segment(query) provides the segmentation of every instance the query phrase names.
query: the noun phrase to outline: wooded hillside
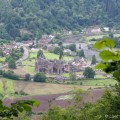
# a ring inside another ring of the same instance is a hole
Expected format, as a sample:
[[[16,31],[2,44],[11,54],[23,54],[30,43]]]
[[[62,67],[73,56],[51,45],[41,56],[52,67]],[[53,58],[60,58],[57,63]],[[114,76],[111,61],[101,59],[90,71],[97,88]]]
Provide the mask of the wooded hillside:
[[[40,37],[42,33],[51,33],[54,31],[60,31],[61,29],[74,30],[78,30],[80,31],[83,27],[95,25],[100,25],[114,27],[120,28],[120,23],[119,18],[120,20],[120,13],[119,15],[120,9],[120,1],[118,0],[0,0],[0,38],[3,39],[13,39],[18,38],[16,39],[22,38],[22,40],[26,40],[30,37],[35,37],[39,38]],[[29,32],[22,30],[22,35],[20,30],[24,28],[26,28]]]

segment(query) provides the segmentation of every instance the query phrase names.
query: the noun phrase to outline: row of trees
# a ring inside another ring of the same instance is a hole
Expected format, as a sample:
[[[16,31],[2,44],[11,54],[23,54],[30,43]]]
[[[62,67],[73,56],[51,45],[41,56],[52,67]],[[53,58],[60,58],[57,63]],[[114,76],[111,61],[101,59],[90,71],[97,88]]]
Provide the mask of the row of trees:
[[[7,70],[9,71],[0,70],[0,75],[6,78],[12,79],[15,80],[19,80],[20,78],[21,77],[13,72],[15,71]],[[46,82],[47,78],[45,74],[43,73],[39,73],[35,74],[33,78],[34,82]],[[26,75],[25,73],[25,77],[24,80],[27,81],[31,81],[31,76],[28,72]]]
[[[19,80],[19,76],[12,71],[8,70],[9,71],[0,70],[0,75],[4,76],[3,77],[15,80]]]
[[[45,74],[43,73],[36,73],[33,78],[33,81],[36,82],[46,82],[47,78]],[[24,80],[27,81],[31,81],[31,76],[28,72],[26,75],[25,73],[25,77]]]

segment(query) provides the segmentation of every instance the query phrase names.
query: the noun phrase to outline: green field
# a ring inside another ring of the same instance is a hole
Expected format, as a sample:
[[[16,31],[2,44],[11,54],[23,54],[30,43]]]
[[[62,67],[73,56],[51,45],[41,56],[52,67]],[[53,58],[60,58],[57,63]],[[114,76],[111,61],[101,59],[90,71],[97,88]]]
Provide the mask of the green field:
[[[24,67],[28,73],[33,74],[37,73],[35,71],[35,67],[33,66],[24,66]]]
[[[0,57],[0,63],[6,62],[5,61],[6,58],[5,57]]]
[[[7,81],[6,82],[6,90],[5,94],[8,96],[12,93],[14,93],[15,92],[14,87],[14,81],[10,79],[4,78],[0,78],[0,89],[0,93],[4,93],[3,84],[3,82],[1,80]]]
[[[96,74],[94,78],[107,78],[105,76],[98,74]]]
[[[30,50],[29,58],[21,63],[26,66],[24,66],[25,71],[31,74],[35,74],[36,73],[35,70],[35,59],[37,55],[37,54],[36,50],[35,52],[31,52]]]
[[[46,58],[49,59],[59,59],[59,55],[52,53],[51,53],[47,51],[43,51]],[[71,60],[73,57],[69,56],[64,56],[64,60],[67,61]]]
[[[35,59],[29,60],[28,58],[27,60],[22,62],[22,63],[24,66],[24,68],[27,73],[33,74],[37,73],[35,71]]]
[[[45,54],[46,59],[53,59],[51,60],[55,59],[59,59],[59,55],[53,53],[43,50],[44,56]],[[29,57],[30,59],[35,58],[36,58],[37,54],[37,50],[35,51],[30,51],[30,56]],[[71,60],[73,57],[69,56],[64,56],[64,60],[67,61]]]
[[[0,78],[0,93],[4,93],[2,85],[1,79],[6,80],[6,83],[7,89],[5,93],[6,93],[6,96],[5,97],[15,98],[16,97],[20,97],[24,95],[18,94],[14,94],[16,90],[17,91],[24,90],[22,91],[30,95],[43,94],[41,95],[46,94],[55,94],[68,92],[72,90],[76,87],[76,88],[87,89],[91,87],[92,89],[92,87],[96,88],[94,87],[99,87],[112,86],[116,84],[114,83],[118,83],[114,80],[109,79],[101,80],[80,80],[73,82],[72,83],[72,84],[59,84],[43,83],[29,82],[19,81],[15,81],[8,79],[4,78]],[[65,82],[67,83],[67,81]]]
[[[104,37],[106,35],[96,35],[92,36],[84,36],[83,39],[86,39],[84,40],[88,41],[92,39],[100,39]]]
[[[114,86],[117,82],[114,80],[108,79],[104,79],[102,80],[80,80],[75,83],[79,85],[81,85],[79,84],[86,86],[107,86],[111,85]]]
[[[92,36],[83,36],[83,39],[87,41],[90,41],[92,39],[102,39],[104,37],[108,37],[108,35],[96,35]],[[114,34],[114,37],[120,37],[120,34]]]
[[[120,34],[114,34],[114,37],[120,37]]]
[[[35,74],[36,73],[35,70],[35,59],[37,56],[37,51],[39,50],[34,50],[36,51],[28,51],[30,52],[29,57],[28,59],[22,62],[22,63],[24,66],[25,71],[31,74]],[[46,59],[50,59],[54,60],[55,59],[59,59],[59,55],[52,53],[51,53],[47,51],[43,51],[46,58]],[[64,56],[64,59],[66,62],[70,60],[71,59],[73,58],[70,56]]]

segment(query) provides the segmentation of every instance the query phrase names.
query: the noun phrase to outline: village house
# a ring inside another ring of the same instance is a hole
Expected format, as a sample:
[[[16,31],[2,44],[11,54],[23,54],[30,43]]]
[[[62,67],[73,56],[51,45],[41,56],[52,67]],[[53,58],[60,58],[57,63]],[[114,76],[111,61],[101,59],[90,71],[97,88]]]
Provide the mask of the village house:
[[[64,49],[64,51],[62,52],[66,53],[70,53],[72,51],[69,49]]]
[[[31,40],[27,41],[24,41],[23,44],[24,46],[28,47],[32,45],[33,45],[33,41]]]
[[[75,56],[76,56],[76,52],[72,51],[69,49],[64,49],[63,53],[66,55]]]
[[[39,46],[43,46],[43,47],[48,45],[49,41],[47,40],[49,39],[43,38],[39,40],[38,43]]]
[[[77,57],[75,58],[74,59],[74,60],[69,61],[69,63],[65,65],[64,70],[64,71],[69,73],[70,72],[79,72],[84,70],[87,65],[87,61],[82,57]]]
[[[54,38],[55,38],[55,36],[51,34],[49,35],[43,34],[45,35],[42,35],[41,39],[46,39],[50,41],[51,40]]]
[[[83,31],[84,33],[89,34],[97,34],[102,32],[100,27],[98,26],[90,26],[92,27],[85,28]]]
[[[110,28],[109,30],[109,27],[103,27],[103,28],[105,32],[109,32]]]
[[[14,43],[12,44],[4,45],[0,47],[0,48],[3,52],[4,56],[6,56],[10,55],[10,54],[14,48],[15,49],[19,48],[19,46]]]
[[[69,49],[64,49],[64,52],[63,50],[64,55],[76,56],[76,52],[72,51]]]
[[[72,31],[63,30],[65,31],[63,31],[64,33],[63,34],[68,36],[71,35],[72,35]]]
[[[51,52],[57,47],[59,46],[56,44],[48,44],[47,46],[47,50]]]
[[[53,40],[55,36],[51,35],[43,35],[41,39],[38,41],[38,45],[44,47],[48,45],[49,43],[49,41],[50,43],[52,39]]]

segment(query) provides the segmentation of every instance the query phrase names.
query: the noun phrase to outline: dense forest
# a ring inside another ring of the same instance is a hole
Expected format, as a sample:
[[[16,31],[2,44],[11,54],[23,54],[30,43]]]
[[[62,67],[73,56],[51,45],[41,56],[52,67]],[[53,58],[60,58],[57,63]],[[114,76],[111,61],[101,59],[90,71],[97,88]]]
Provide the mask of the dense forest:
[[[80,31],[83,27],[97,25],[107,26],[120,28],[120,24],[119,18],[120,20],[120,13],[119,15],[120,9],[120,1],[118,0],[0,0],[0,38],[9,40],[11,39],[26,40],[33,37],[40,38],[41,34],[45,33],[49,34],[55,31],[59,31],[64,29],[67,30],[76,30]]]

